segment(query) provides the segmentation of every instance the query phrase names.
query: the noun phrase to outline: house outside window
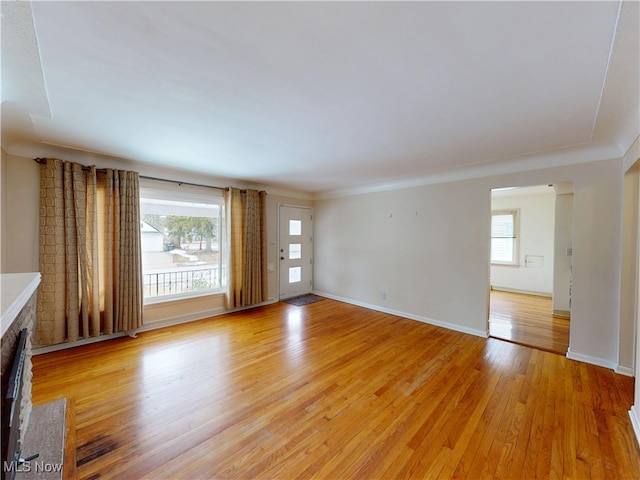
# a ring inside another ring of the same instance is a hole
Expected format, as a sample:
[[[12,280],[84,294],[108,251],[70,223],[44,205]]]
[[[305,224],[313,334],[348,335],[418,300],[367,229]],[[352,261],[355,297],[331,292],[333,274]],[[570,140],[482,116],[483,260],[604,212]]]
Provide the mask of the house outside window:
[[[491,264],[517,266],[519,257],[518,252],[518,239],[519,231],[518,210],[496,210],[491,212]]]
[[[141,187],[140,199],[143,288],[145,304],[219,292],[223,291],[226,284],[226,274],[222,228],[223,222],[223,206],[222,197],[209,194],[181,193]]]

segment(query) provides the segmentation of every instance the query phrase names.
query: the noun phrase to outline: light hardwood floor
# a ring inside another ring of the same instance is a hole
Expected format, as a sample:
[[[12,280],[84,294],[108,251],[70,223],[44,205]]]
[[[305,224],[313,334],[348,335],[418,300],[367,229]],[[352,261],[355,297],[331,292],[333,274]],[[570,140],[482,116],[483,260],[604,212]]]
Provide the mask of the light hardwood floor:
[[[34,402],[41,403],[65,396],[75,408],[77,478],[159,479],[198,478],[287,479],[508,478],[640,479],[640,457],[627,413],[633,402],[633,380],[603,368],[569,360],[562,356],[494,339],[484,339],[326,299],[302,308],[283,303],[140,334],[138,339],[124,338],[34,357]]]
[[[490,309],[489,326],[490,336],[564,355],[568,352],[569,341],[570,319],[552,315],[552,299],[547,297],[493,290],[490,294]]]

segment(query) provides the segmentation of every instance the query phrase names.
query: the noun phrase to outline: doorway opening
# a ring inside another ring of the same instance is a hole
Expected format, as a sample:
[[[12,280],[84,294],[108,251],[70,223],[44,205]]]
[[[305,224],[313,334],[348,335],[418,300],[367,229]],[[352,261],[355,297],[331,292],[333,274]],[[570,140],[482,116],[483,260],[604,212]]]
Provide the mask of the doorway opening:
[[[491,190],[491,238],[488,329],[489,336],[532,347],[565,355],[569,345],[571,299],[573,184],[569,182],[560,184],[529,187],[510,187]]]

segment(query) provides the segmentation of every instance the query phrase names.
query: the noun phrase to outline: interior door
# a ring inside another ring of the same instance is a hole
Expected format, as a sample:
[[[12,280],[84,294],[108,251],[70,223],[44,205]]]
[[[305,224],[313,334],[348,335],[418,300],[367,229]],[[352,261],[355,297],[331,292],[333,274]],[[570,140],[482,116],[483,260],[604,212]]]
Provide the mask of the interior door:
[[[313,259],[312,249],[313,245],[312,208],[279,205],[279,299],[285,299],[310,293],[312,289]]]

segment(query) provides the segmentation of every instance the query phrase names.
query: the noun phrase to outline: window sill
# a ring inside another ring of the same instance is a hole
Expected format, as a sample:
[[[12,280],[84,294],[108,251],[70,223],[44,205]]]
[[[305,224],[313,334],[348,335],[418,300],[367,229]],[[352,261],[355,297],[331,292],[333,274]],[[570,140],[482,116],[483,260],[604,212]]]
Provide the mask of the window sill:
[[[490,263],[490,266],[507,267],[520,267],[520,264],[518,263],[497,263],[494,262]]]
[[[171,302],[188,300],[192,299],[205,297],[210,296],[221,296],[225,294],[225,289],[217,289],[215,290],[209,290],[196,293],[187,294],[183,294],[169,295],[158,297],[154,297],[144,300],[143,305],[145,306],[149,306]]]

